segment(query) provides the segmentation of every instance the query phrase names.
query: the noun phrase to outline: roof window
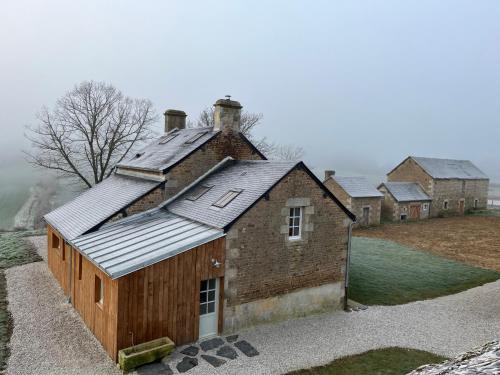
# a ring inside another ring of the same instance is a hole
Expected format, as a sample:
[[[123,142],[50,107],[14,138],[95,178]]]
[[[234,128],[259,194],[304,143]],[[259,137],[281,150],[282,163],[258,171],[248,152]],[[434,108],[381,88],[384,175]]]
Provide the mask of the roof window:
[[[203,136],[209,132],[205,131],[202,131],[197,133],[186,141],[185,140],[185,144],[191,144],[193,143]]]
[[[198,199],[210,190],[213,186],[214,185],[203,185],[196,187],[186,198],[187,200],[194,201]]]
[[[243,191],[241,190],[237,190],[233,189],[235,190],[231,190],[226,193],[216,201],[213,205],[214,207],[223,208],[225,207],[233,200]]]
[[[160,140],[159,144],[165,144],[172,140],[173,139],[178,136],[178,133],[173,133],[164,137]]]

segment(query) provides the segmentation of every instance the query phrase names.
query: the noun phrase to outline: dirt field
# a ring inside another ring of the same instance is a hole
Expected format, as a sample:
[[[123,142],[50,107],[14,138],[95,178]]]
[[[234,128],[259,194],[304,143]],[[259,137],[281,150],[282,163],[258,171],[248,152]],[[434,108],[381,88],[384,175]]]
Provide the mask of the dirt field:
[[[473,265],[500,271],[500,217],[464,216],[466,217],[439,218],[409,223],[391,223],[372,228],[355,230],[353,235],[357,236],[379,238],[391,240],[401,244],[467,263]]]

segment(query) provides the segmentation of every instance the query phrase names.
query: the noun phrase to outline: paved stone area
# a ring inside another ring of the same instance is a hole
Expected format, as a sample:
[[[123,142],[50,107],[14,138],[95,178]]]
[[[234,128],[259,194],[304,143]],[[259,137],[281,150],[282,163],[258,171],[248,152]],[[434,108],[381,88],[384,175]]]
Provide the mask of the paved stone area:
[[[231,343],[225,338],[221,338],[225,344],[207,352],[199,351],[196,357],[198,364],[189,370],[188,374],[254,375],[261,374],[283,374],[293,370],[326,364],[340,357],[382,347],[397,346],[424,350],[451,357],[497,339],[500,331],[500,280],[454,295],[397,306],[375,307],[348,313],[340,311],[273,324],[262,325],[240,333]],[[87,329],[77,314],[66,301],[45,263],[39,262],[9,269],[6,273],[9,304],[14,320],[14,330],[11,342],[11,356],[8,363],[7,374],[118,374],[116,368],[106,355],[100,345]],[[178,373],[176,365],[187,356],[179,352],[186,347],[181,347],[161,363],[168,366],[174,374]],[[248,357],[233,345],[243,340],[248,342],[259,352],[258,356]],[[201,354],[222,358],[226,363],[218,368],[201,358]],[[233,348],[238,354],[235,360],[216,354],[226,346]]]

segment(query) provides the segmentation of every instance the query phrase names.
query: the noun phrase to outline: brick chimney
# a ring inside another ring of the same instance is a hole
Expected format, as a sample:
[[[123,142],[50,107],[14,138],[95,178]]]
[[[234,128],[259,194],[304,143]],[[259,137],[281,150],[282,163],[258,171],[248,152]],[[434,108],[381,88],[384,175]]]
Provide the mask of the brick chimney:
[[[241,104],[236,101],[230,100],[230,96],[226,96],[226,99],[218,99],[214,105],[214,130],[220,130],[226,134],[232,133],[236,133],[240,131]]]
[[[179,129],[184,129],[186,126],[186,120],[187,114],[183,111],[173,109],[169,109],[164,113],[165,121],[165,133],[167,133],[172,130],[176,128]]]
[[[325,176],[324,181],[326,181],[331,177],[335,175],[335,171],[333,170],[325,170],[324,175]]]

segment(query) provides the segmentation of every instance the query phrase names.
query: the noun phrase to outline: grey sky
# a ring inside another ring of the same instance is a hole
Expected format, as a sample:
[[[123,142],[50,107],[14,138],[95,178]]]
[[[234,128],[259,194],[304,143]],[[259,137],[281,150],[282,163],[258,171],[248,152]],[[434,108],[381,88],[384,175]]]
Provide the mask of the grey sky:
[[[306,162],[318,172],[326,167],[336,169],[341,173],[381,175],[409,154],[429,156],[471,159],[496,180],[500,180],[500,1],[417,0],[411,1],[224,1],[39,1],[14,0],[3,3],[0,15],[0,158],[6,160],[23,146],[23,125],[34,121],[36,111],[43,105],[50,105],[79,81],[94,79],[112,83],[128,95],[152,99],[159,113],[168,108],[184,109],[193,119],[203,108],[229,93],[248,110],[264,113],[264,122],[257,134],[278,141],[300,145],[306,150]]]

